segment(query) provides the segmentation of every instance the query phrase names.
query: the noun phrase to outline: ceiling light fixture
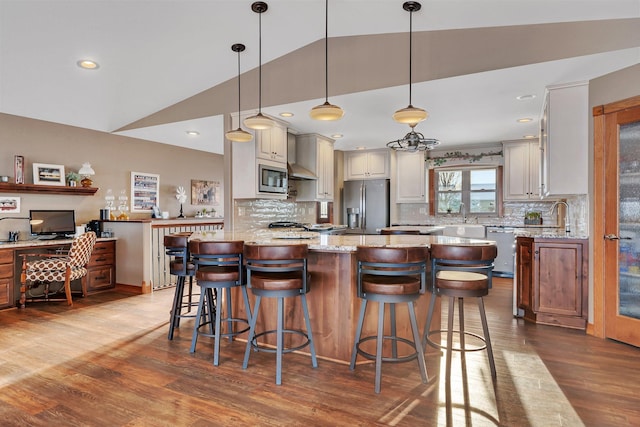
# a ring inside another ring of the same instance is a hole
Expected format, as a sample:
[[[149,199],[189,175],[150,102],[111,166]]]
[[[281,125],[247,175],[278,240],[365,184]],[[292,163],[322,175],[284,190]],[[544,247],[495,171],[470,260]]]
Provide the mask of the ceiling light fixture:
[[[251,7],[252,11],[258,13],[259,19],[259,99],[258,112],[256,115],[249,117],[244,120],[244,124],[249,128],[259,130],[264,130],[272,128],[275,124],[273,120],[265,116],[261,112],[262,86],[262,74],[261,67],[262,69],[261,48],[262,44],[261,39],[262,30],[261,29],[261,15],[268,10],[268,6],[265,2],[257,1],[252,4]]]
[[[294,115],[294,113],[288,112],[283,112],[279,114],[282,117],[293,117]]]
[[[537,95],[529,94],[524,94],[526,95],[521,95],[516,97],[517,100],[530,100],[535,98],[536,96]]]
[[[245,50],[245,45],[238,43],[231,46],[232,51],[237,53],[238,69],[238,128],[234,130],[226,131],[225,136],[228,140],[236,142],[247,142],[251,141],[253,137],[252,134],[242,129],[240,125],[240,113],[241,109],[240,102],[241,98],[240,71],[240,53]]]
[[[325,0],[325,100],[324,104],[313,107],[309,114],[312,119],[324,121],[333,121],[341,119],[345,112],[338,106],[329,103],[328,98],[328,0]]]
[[[426,138],[420,133],[414,131],[415,124],[412,124],[410,132],[406,134],[403,138],[387,143],[387,147],[397,151],[424,151],[433,149],[436,146],[440,144],[439,140],[432,138]]]
[[[338,139],[343,137],[343,134],[339,133],[334,133],[336,134],[332,134],[331,137],[335,139]]]
[[[403,4],[403,9],[410,12],[410,22],[409,45],[409,105],[405,108],[398,110],[393,114],[393,118],[397,123],[408,124],[413,128],[419,122],[424,120],[428,117],[428,113],[424,109],[412,106],[412,16],[413,12],[421,10],[421,3],[413,1],[408,1]]]
[[[533,139],[538,137],[535,135],[524,135],[523,138],[528,139]]]
[[[81,68],[89,70],[99,69],[99,64],[96,62],[92,60],[86,59],[84,59],[82,60],[77,61],[77,65]]]
[[[519,123],[528,123],[533,121],[533,119],[531,118],[522,118],[515,120]]]
[[[187,132],[186,130],[187,135],[192,136],[198,136],[200,133],[197,131],[192,130],[188,130]]]

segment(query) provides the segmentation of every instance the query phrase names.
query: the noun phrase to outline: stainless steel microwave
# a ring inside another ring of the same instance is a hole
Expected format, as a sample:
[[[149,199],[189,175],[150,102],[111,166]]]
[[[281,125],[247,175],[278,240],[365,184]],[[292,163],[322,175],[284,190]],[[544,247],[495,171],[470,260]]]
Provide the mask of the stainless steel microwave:
[[[258,169],[258,191],[262,193],[271,193],[286,194],[288,187],[288,179],[286,167],[280,167],[264,164],[259,164]]]

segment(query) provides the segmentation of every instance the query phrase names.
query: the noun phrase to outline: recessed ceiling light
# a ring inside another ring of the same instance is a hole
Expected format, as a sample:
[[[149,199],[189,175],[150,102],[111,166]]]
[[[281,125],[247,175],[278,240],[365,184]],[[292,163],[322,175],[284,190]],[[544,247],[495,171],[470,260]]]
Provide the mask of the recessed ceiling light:
[[[516,97],[517,100],[530,100],[535,98],[536,96],[537,95],[529,94],[524,94],[526,95],[521,95]]]
[[[294,115],[293,113],[289,112],[281,112],[279,115],[282,117],[293,117]]]
[[[524,135],[523,138],[528,139],[533,139],[537,137],[536,135]]]
[[[91,70],[99,68],[99,64],[92,60],[84,59],[78,61],[77,64],[80,68]]]
[[[343,134],[337,133],[333,134],[330,136],[335,139],[338,139],[343,137]]]
[[[190,136],[198,136],[200,133],[197,131],[192,130],[189,130],[185,132]]]
[[[531,118],[521,118],[516,120],[518,121],[516,122],[521,123],[528,123],[533,121],[533,119]]]
[[[360,146],[356,147],[356,150],[364,150],[367,148],[364,146]]]

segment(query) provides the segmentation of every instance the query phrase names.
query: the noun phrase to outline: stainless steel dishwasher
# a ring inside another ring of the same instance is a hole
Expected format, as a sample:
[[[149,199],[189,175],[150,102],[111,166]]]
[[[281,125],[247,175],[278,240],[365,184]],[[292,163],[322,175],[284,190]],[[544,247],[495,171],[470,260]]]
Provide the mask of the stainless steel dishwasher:
[[[508,277],[514,277],[515,251],[515,241],[514,228],[502,226],[488,226],[486,229],[486,240],[495,241],[498,249],[497,257],[494,262],[495,267],[494,272],[495,276]]]

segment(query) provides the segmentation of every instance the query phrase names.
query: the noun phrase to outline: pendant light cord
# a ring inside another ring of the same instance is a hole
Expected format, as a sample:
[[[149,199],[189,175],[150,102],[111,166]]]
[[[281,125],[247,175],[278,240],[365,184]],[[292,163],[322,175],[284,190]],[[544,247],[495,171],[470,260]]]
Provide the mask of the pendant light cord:
[[[257,15],[259,15],[259,109],[258,114],[261,114],[261,109],[262,89],[262,54],[261,56],[262,48],[262,39],[261,20],[262,12],[261,12]]]
[[[328,0],[325,0],[325,102],[328,102]]]
[[[410,13],[410,41],[409,45],[410,49],[409,62],[409,104],[411,107],[412,103],[412,20],[413,10],[411,10]]]
[[[240,74],[240,50],[237,51],[238,72],[238,116],[239,126],[238,126],[240,129],[240,119],[241,103],[240,99],[241,95]]]

